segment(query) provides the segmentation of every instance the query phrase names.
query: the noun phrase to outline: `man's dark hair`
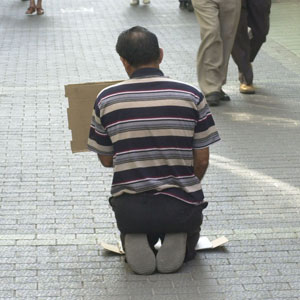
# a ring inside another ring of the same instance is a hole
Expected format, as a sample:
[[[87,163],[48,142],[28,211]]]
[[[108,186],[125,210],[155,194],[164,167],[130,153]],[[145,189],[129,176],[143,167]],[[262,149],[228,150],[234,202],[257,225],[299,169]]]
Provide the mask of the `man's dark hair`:
[[[134,67],[137,67],[148,64],[158,61],[160,54],[158,40],[155,34],[154,34],[143,27],[136,26],[124,31],[119,35],[116,46],[116,51],[120,56],[128,61],[128,63]]]

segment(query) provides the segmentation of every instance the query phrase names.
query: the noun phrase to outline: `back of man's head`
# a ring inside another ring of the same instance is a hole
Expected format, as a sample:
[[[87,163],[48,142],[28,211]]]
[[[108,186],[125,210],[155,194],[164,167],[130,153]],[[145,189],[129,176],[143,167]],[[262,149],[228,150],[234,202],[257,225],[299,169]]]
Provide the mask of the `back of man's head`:
[[[116,46],[116,50],[120,57],[126,59],[129,64],[134,67],[137,67],[154,63],[158,61],[160,56],[160,51],[158,41],[156,35],[146,29],[145,27],[136,26],[124,31],[119,35]]]

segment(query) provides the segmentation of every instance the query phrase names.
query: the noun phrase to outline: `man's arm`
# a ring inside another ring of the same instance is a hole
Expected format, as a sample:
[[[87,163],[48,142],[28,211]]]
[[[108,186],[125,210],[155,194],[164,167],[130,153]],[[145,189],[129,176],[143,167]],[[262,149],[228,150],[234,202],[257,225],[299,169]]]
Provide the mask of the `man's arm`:
[[[98,157],[100,161],[103,166],[108,168],[113,167],[113,156],[107,155],[102,155],[98,154]]]
[[[205,147],[207,148],[199,149],[195,149],[193,150],[194,164],[194,171],[195,175],[199,178],[200,182],[202,180],[208,167],[209,163],[209,147]]]

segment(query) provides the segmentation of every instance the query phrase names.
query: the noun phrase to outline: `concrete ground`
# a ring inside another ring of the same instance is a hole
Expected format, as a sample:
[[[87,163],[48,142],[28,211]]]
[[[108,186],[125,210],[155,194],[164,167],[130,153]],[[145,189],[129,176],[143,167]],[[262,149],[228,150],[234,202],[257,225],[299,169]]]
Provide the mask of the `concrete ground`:
[[[300,98],[300,1],[288,1],[272,3],[271,30],[267,41],[254,63],[256,95],[243,95],[239,94],[236,66],[230,61],[228,80],[225,90],[231,95],[232,101],[212,110],[223,141],[211,147],[211,164],[203,183],[209,206],[206,211],[202,234],[212,239],[224,235],[230,240],[223,248],[201,251],[194,261],[187,263],[177,274],[142,276],[134,275],[124,262],[124,257],[105,252],[100,246],[100,241],[115,241],[119,235],[108,200],[112,172],[101,167],[94,153],[71,154],[70,147],[71,134],[68,128],[67,113],[67,100],[64,96],[64,84],[123,79],[127,77],[114,50],[116,39],[121,30],[137,24],[142,25],[157,33],[166,56],[161,67],[166,75],[197,85],[195,59],[200,40],[198,25],[194,14],[179,10],[177,0],[153,0],[150,6],[129,7],[129,0],[85,0],[44,1],[45,16],[28,16],[24,14],[29,3],[18,0],[2,0],[0,4],[0,258],[0,299],[124,300],[273,299],[300,299]]]

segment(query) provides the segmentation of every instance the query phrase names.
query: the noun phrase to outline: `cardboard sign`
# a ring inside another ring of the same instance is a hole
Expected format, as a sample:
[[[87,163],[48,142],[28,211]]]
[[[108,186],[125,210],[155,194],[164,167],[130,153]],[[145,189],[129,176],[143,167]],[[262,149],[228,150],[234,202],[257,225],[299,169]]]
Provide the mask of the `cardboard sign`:
[[[104,242],[100,242],[101,246],[105,249],[111,252],[113,252],[119,254],[125,254],[124,250],[123,250],[121,242],[118,242],[116,245],[108,244]]]
[[[105,82],[87,83],[79,84],[75,84],[65,85],[65,95],[68,99],[69,103],[69,107],[67,111],[68,116],[69,128],[72,132],[71,149],[73,153],[79,152],[88,151],[87,147],[87,143],[89,132],[92,114],[93,109],[96,98],[100,91],[109,86],[120,82],[122,81],[107,81]]]
[[[200,237],[196,246],[195,249],[196,250],[213,249],[223,245],[228,242],[228,239],[224,236],[223,236],[219,238],[212,241],[211,241],[206,237]],[[104,243],[106,242],[100,242],[101,246],[105,249],[111,252],[113,252],[119,254],[125,254],[125,252],[122,247],[121,242],[117,242],[115,245]],[[154,247],[158,250],[161,246],[161,244],[160,239]]]

